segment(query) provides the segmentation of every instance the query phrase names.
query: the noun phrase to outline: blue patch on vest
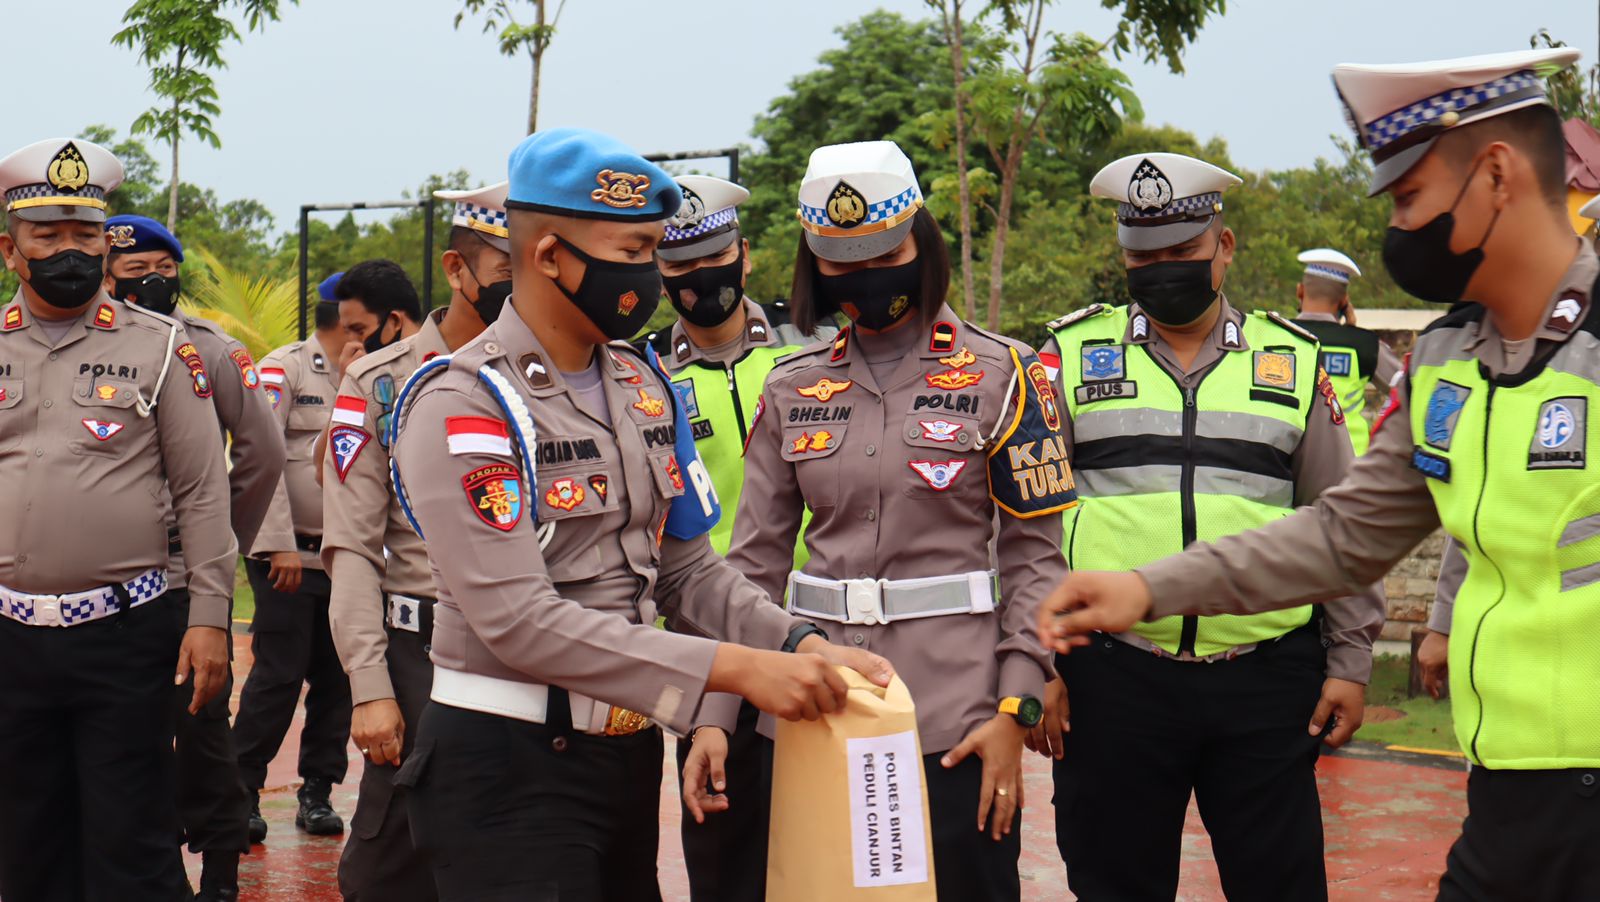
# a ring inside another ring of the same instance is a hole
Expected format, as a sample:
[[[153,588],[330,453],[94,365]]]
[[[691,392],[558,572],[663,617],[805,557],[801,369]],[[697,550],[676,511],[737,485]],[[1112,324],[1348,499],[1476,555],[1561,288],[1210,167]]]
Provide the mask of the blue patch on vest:
[[[696,449],[693,435],[683,403],[675,403],[674,408],[675,434],[674,453],[684,476],[685,492],[671,501],[664,529],[665,534],[681,540],[688,540],[709,532],[720,520],[722,510],[709,474]],[[647,346],[646,354],[649,365],[667,385],[673,385],[676,400],[678,387],[669,379],[653,346]]]
[[[679,403],[688,419],[697,419],[700,415],[698,408],[695,388],[692,378],[670,383],[678,397]]]
[[[1424,422],[1424,437],[1427,444],[1435,448],[1448,451],[1461,412],[1471,391],[1469,388],[1441,380],[1435,387],[1427,403]]]
[[[1346,352],[1324,352],[1322,356],[1322,366],[1327,375],[1335,377],[1352,375],[1353,369],[1353,355]]]
[[[1088,381],[1119,380],[1125,378],[1125,364],[1122,346],[1092,346],[1082,348],[1082,378]]]
[[[1451,464],[1447,458],[1420,449],[1415,447],[1411,465],[1425,476],[1443,482],[1450,482]]]

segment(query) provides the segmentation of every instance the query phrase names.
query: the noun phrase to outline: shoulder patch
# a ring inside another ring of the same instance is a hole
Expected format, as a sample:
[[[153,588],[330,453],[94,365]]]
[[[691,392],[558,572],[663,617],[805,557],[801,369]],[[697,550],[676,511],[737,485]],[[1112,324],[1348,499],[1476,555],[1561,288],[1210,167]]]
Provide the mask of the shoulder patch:
[[[347,475],[360,453],[371,440],[372,436],[363,429],[355,426],[343,425],[335,425],[329,431],[329,448],[333,457],[336,475],[342,484],[345,480]]]
[[[1026,519],[1060,513],[1076,505],[1078,497],[1068,459],[1065,441],[1060,432],[1060,413],[1053,387],[1041,362],[1031,352],[1026,358],[1011,348],[1015,372],[1014,382],[1016,393],[1015,412],[1003,435],[988,451],[988,473],[991,497],[996,506],[1013,516]]]
[[[1046,328],[1053,332],[1067,327],[1109,309],[1103,303],[1096,303],[1089,306],[1065,315],[1047,323]]]
[[[1319,339],[1314,334],[1283,316],[1275,311],[1259,311],[1255,314],[1260,316],[1303,339],[1313,343],[1319,343]]]
[[[260,385],[260,377],[249,354],[248,350],[242,347],[237,347],[229,355],[239,369],[242,384],[248,389],[253,390]]]

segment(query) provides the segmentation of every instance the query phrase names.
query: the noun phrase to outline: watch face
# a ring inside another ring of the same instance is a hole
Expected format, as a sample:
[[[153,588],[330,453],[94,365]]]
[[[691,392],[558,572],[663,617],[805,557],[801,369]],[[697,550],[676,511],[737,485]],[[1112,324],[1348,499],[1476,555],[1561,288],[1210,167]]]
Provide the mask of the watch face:
[[[1044,710],[1042,702],[1034,697],[1026,696],[1021,698],[1016,717],[1020,724],[1031,727],[1037,725],[1042,719]]]

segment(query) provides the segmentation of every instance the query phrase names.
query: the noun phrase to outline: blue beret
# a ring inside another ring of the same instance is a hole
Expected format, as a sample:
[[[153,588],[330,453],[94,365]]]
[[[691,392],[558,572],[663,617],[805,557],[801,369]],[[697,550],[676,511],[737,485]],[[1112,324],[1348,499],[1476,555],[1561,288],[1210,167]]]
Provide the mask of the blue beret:
[[[338,285],[344,274],[342,271],[330,275],[319,284],[318,289],[319,295],[322,300],[332,302],[338,300],[335,293]]]
[[[110,217],[104,221],[111,253],[140,253],[154,251],[166,251],[171,254],[176,262],[183,263],[184,257],[181,243],[167,228],[157,221],[145,216],[123,214]]]
[[[623,221],[658,221],[674,216],[682,205],[683,193],[669,174],[615,138],[586,129],[564,128],[542,131],[525,138],[513,151],[509,160],[509,189],[506,207],[512,210],[531,210],[562,216]]]

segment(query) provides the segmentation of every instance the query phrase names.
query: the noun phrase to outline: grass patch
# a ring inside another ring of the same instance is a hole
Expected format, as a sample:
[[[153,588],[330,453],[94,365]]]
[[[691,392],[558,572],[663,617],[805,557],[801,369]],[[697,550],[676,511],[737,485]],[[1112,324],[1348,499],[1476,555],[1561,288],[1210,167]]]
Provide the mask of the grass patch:
[[[233,620],[249,622],[254,618],[255,606],[253,591],[245,574],[242,557],[236,564],[236,572],[234,585]]]
[[[1368,687],[1366,702],[1368,706],[1383,706],[1401,711],[1405,717],[1380,723],[1366,722],[1356,734],[1355,739],[1389,745],[1397,745],[1458,752],[1459,746],[1454,736],[1450,701],[1436,701],[1425,694],[1408,699],[1409,657],[1381,654],[1375,657],[1372,678]]]

